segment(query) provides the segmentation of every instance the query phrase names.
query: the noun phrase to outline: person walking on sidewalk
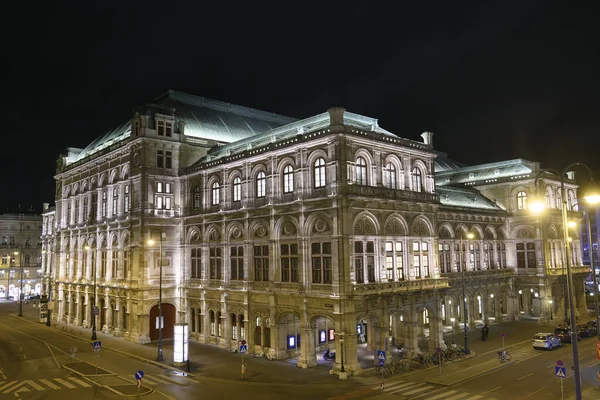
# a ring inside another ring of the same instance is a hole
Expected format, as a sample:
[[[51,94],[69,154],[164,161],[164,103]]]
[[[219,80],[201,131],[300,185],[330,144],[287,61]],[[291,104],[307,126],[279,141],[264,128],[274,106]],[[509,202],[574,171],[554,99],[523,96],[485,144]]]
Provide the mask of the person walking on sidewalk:
[[[485,325],[482,328],[482,334],[481,338],[483,342],[484,341],[487,340],[489,332],[489,328],[488,328],[487,324],[483,324]]]

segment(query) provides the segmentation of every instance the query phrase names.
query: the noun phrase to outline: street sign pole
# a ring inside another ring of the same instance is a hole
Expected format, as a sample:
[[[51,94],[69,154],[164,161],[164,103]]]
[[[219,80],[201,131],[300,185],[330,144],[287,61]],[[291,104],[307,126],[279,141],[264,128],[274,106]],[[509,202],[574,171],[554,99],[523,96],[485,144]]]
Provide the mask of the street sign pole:
[[[247,351],[247,345],[245,340],[241,340],[241,343],[239,347],[239,351],[241,355],[241,378],[243,381],[246,371],[246,365],[244,361],[244,355]]]
[[[561,395],[561,400],[564,400],[564,392],[563,383],[563,379],[560,379]]]
[[[502,342],[502,346],[504,350],[506,350],[505,343],[505,334],[503,331],[501,334]]]
[[[382,367],[385,365],[386,357],[386,352],[382,350],[378,350],[377,353],[378,362],[380,367]],[[383,368],[381,368],[381,388],[383,391],[384,385]]]

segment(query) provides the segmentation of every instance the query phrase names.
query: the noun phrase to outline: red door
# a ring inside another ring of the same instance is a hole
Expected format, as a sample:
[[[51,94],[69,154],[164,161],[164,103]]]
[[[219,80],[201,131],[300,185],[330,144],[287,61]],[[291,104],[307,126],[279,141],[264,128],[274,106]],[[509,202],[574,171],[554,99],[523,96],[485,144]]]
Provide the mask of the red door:
[[[175,308],[172,304],[162,303],[161,311],[163,316],[164,324],[162,331],[162,339],[172,339],[174,336],[175,312]],[[151,341],[158,340],[158,330],[156,327],[156,322],[158,315],[158,305],[155,305],[150,312],[150,337]]]

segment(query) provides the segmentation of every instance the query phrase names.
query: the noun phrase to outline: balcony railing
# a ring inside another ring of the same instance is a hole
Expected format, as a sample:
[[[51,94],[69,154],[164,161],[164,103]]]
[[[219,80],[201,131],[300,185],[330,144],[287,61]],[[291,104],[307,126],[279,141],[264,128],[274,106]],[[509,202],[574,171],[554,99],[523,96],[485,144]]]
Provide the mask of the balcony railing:
[[[356,294],[373,294],[396,293],[425,290],[449,287],[449,282],[447,278],[436,278],[432,279],[419,279],[394,282],[373,283],[363,284],[355,284],[353,289]]]
[[[416,200],[434,202],[439,202],[439,197],[437,194],[433,193],[418,192],[405,190],[393,189],[383,187],[379,187],[362,185],[349,185],[344,189],[348,195],[356,195],[389,199],[408,200]]]
[[[515,276],[515,271],[511,268],[505,268],[501,269],[477,270],[464,272],[464,280],[483,280],[503,278],[509,278]],[[463,276],[463,272],[454,272],[450,273],[443,274],[443,276],[448,278],[451,286],[457,284],[457,282],[462,282]]]

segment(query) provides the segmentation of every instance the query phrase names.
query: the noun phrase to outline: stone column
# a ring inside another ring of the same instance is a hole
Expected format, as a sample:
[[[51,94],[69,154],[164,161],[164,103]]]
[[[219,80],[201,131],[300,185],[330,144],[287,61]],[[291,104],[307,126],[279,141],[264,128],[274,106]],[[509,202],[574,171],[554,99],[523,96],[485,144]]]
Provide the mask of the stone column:
[[[435,352],[438,347],[445,348],[446,346],[444,342],[442,326],[442,319],[439,317],[429,317],[429,333],[428,350],[431,352]]]
[[[482,299],[482,317],[484,324],[488,324],[489,323],[490,305],[489,297],[487,296],[483,296]]]
[[[420,351],[418,343],[417,326],[418,323],[415,321],[405,321],[404,324],[406,328],[405,334],[404,347],[404,356],[409,358],[417,355]]]
[[[519,320],[518,298],[519,294],[515,295],[506,296],[507,300],[507,311],[508,319],[511,320]]]
[[[494,311],[494,315],[497,323],[498,322],[502,321],[502,314],[501,309],[500,298],[499,296],[495,296],[493,300],[494,302],[494,306],[495,310]]]
[[[478,305],[476,296],[470,296],[472,297],[468,298],[468,302],[467,306],[469,310],[468,317],[468,327],[473,330],[476,326],[476,322],[475,321],[478,315]]]
[[[298,361],[297,366],[301,368],[309,368],[317,365],[317,359],[315,345],[315,328],[310,328],[306,329],[301,329],[301,342],[300,355]]]

